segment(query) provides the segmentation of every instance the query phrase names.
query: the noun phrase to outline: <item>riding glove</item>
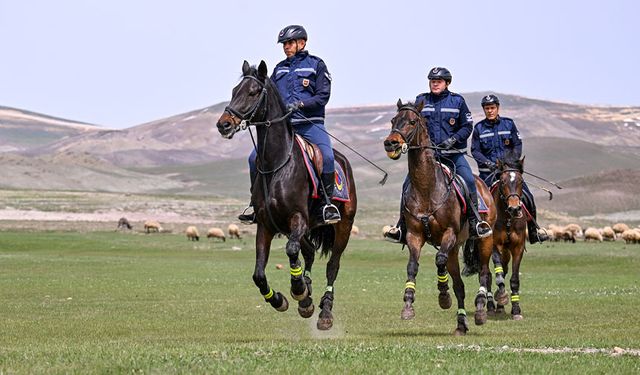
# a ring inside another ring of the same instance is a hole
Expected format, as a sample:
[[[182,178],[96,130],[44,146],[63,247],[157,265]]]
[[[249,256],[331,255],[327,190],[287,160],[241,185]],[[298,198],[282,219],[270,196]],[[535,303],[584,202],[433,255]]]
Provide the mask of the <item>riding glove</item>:
[[[447,139],[437,146],[446,149],[451,149],[457,141],[456,141],[455,137],[451,137]]]
[[[287,111],[292,112],[296,111],[303,107],[304,105],[301,100],[297,102],[294,102],[287,104],[286,109]]]

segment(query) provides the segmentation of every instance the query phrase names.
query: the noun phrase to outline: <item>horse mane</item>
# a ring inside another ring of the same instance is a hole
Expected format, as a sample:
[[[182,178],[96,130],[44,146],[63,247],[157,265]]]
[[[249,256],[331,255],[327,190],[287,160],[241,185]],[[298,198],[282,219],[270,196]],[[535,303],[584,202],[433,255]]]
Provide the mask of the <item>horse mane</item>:
[[[286,110],[285,104],[277,88],[274,83],[269,76],[267,76],[265,81],[267,89],[270,91],[273,91],[277,93],[278,102],[281,110],[285,114]],[[258,73],[256,65],[251,65],[250,68],[250,73],[253,77],[258,78]],[[290,122],[289,117],[287,117],[287,122]],[[242,79],[243,75],[242,76],[241,74],[240,79]]]
[[[511,168],[516,169],[522,173],[523,171],[523,165],[522,161],[517,153],[513,150],[507,150],[503,157],[499,159],[502,163],[504,169]]]

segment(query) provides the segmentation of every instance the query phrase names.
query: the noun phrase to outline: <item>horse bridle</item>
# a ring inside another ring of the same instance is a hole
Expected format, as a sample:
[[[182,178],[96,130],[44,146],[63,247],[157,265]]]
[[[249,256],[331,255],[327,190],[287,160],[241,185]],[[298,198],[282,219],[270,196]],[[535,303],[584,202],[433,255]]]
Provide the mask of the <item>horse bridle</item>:
[[[391,129],[391,133],[396,133],[403,139],[404,143],[401,147],[401,151],[404,155],[410,150],[420,149],[424,149],[426,148],[434,150],[444,150],[446,149],[435,145],[431,142],[431,145],[417,145],[411,146],[410,144],[414,139],[417,134],[419,127],[423,127],[427,132],[426,126],[422,120],[423,119],[421,113],[416,110],[412,105],[406,105],[399,108],[397,112],[399,113],[402,111],[407,110],[412,112],[418,116],[419,120],[418,119],[419,124],[408,134],[405,136],[399,129],[395,128]]]
[[[254,104],[246,113],[242,113],[228,105],[226,106],[224,111],[229,113],[231,116],[240,120],[239,126],[240,130],[245,130],[250,126],[265,126],[269,127],[272,123],[281,121],[290,116],[293,111],[287,111],[283,116],[274,119],[256,122],[251,122],[259,110],[264,106],[266,107],[267,97],[267,87],[266,83],[251,75],[244,75],[241,79],[250,79],[256,81],[261,87],[261,92],[259,98]]]
[[[522,174],[522,173],[519,169],[513,168],[509,168],[500,171],[499,188],[499,196],[502,201],[506,203],[507,203],[509,198],[514,197],[518,197],[519,200],[522,201],[522,194],[512,193],[505,196],[503,193],[502,185],[503,187],[502,176],[503,174],[509,172],[516,172]]]

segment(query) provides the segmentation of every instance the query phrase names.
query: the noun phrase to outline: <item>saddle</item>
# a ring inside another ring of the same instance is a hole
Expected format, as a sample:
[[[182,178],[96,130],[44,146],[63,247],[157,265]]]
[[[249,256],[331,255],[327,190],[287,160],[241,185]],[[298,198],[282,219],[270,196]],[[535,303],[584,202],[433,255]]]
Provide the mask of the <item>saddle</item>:
[[[323,157],[317,145],[309,142],[298,134],[296,134],[296,140],[298,145],[302,151],[304,158],[306,169],[309,174],[312,187],[311,198],[316,199],[322,198],[321,197],[318,190],[320,183],[320,176],[323,170]],[[334,161],[335,169],[335,184],[332,196],[332,200],[346,202],[350,200],[349,194],[348,183],[346,176],[342,167],[337,161]]]
[[[453,183],[454,189],[462,208],[462,213],[465,214],[467,209],[466,203],[469,198],[469,189],[467,185],[464,180],[461,176],[456,174]],[[477,194],[478,200],[478,213],[488,213],[489,209],[481,194]],[[446,175],[450,178],[452,173],[447,165],[437,163],[441,165]]]

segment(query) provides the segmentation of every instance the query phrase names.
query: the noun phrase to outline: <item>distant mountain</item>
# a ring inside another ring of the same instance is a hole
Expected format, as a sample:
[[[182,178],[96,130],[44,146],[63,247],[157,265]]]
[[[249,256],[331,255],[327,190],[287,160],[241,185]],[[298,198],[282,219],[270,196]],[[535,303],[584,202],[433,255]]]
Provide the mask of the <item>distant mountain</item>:
[[[81,122],[64,119],[33,112],[9,107],[0,106],[0,152],[6,152],[25,151],[51,143],[66,137],[71,137],[82,134],[100,130],[97,126]]]
[[[149,192],[246,197],[248,186],[246,159],[253,146],[248,132],[238,133],[232,140],[222,139],[214,125],[227,103],[219,104],[120,130],[113,130],[0,106],[0,167],[4,171],[0,188],[24,188],[134,192]],[[605,197],[615,188],[597,182],[603,179],[621,178],[619,170],[625,170],[624,197],[631,197],[630,190],[640,183],[640,107],[598,107],[545,101],[498,93],[502,103],[502,115],[515,120],[525,141],[526,170],[556,182],[568,184],[566,189],[556,192],[557,197],[572,204],[541,202],[543,208],[585,215],[597,213],[606,203]],[[396,111],[395,104],[328,109],[327,114],[327,128],[337,138],[354,148],[389,172],[388,184],[381,188],[377,183],[382,177],[381,173],[336,141],[333,146],[345,153],[352,162],[360,196],[364,200],[381,200],[396,203],[406,170],[406,160],[393,162],[387,158],[382,145],[383,139],[389,134],[390,120]],[[484,117],[479,104],[484,93],[464,94],[477,122]],[[627,199],[611,205],[610,209],[640,210],[640,201]],[[533,184],[548,185],[530,176],[526,180]],[[597,195],[599,204],[592,203]],[[621,205],[623,201],[630,202],[628,206]],[[574,199],[579,196],[592,199]]]

